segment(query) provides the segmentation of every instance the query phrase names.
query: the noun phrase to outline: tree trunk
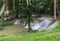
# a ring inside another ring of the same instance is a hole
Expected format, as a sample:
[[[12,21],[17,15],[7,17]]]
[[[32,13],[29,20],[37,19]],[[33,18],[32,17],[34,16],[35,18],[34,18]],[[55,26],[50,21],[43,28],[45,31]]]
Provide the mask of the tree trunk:
[[[56,20],[56,0],[54,0],[54,20]]]
[[[19,12],[20,11],[19,7],[18,3],[19,5],[19,0],[14,0],[14,4],[15,8],[14,7],[15,11],[16,15],[15,13],[16,16],[14,17],[18,18]]]
[[[32,19],[32,15],[30,9],[28,8],[27,12],[28,18],[27,16],[28,20],[28,32],[32,31],[31,27],[31,23],[30,25]]]
[[[30,21],[30,19],[28,19],[28,25],[29,29],[28,27],[28,32],[32,31],[31,30]]]
[[[13,18],[13,0],[7,0],[8,2],[8,9],[10,12],[10,14],[8,14],[12,17],[10,18]]]

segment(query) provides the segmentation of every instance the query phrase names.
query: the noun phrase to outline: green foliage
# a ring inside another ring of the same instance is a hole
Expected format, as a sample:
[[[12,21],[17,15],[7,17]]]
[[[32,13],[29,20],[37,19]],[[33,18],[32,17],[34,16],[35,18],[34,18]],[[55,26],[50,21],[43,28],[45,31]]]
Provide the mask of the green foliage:
[[[0,30],[1,30],[5,27],[3,26],[8,26],[13,24],[9,21],[0,21]]]
[[[27,10],[26,6],[28,5],[28,7],[31,12],[32,13],[36,13],[40,12],[40,13],[44,11],[44,13],[53,13],[53,9],[54,11],[53,6],[54,8],[53,2],[54,4],[53,0],[32,0],[28,1],[26,0],[22,2],[22,0],[14,0],[16,1],[15,4],[15,9],[17,13],[21,14],[22,12],[22,15],[26,15],[27,11],[25,10]]]
[[[10,22],[12,21],[0,21],[0,30],[4,29],[4,26],[9,26],[13,24],[13,23]]]
[[[0,0],[0,9],[2,7],[3,3],[3,2],[4,1]]]
[[[15,8],[16,14],[20,14],[20,16],[27,16],[28,19],[27,20],[28,25],[30,28],[30,23],[32,19],[32,13],[37,13],[41,11],[41,10],[47,12],[47,13],[53,11],[52,9],[53,5],[52,6],[53,1],[51,0],[15,0]],[[50,5],[50,6],[49,7],[49,5]]]
[[[60,16],[60,0],[57,0],[57,12]]]
[[[11,21],[0,21],[0,26],[7,26],[12,25]]]

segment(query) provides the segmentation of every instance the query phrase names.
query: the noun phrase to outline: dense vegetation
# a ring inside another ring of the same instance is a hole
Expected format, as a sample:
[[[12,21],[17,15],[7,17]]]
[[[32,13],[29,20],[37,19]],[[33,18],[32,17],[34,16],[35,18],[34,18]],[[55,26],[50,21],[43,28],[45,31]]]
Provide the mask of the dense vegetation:
[[[32,3],[28,6],[32,12],[32,14],[39,14],[37,13],[41,14],[42,13],[48,15],[53,15],[54,11],[54,0],[30,0],[31,2],[29,3]],[[15,4],[16,10],[17,12],[21,12],[21,8],[22,10],[26,8],[24,6],[22,9],[22,6],[24,2],[21,1],[23,0],[18,1],[20,0],[17,0]],[[58,12],[60,8],[59,6],[60,2],[59,0],[57,0],[57,15],[60,13]],[[25,5],[26,5],[26,4],[25,3]],[[18,8],[20,9],[17,9]]]
[[[31,1],[29,5],[28,4],[28,9],[29,7],[33,15],[34,14],[40,13],[40,15],[43,11],[45,15],[46,12],[46,14],[50,14],[48,13],[53,14],[53,9],[54,11],[53,7],[53,3],[55,3],[51,0],[29,0]],[[18,1],[20,0],[16,0],[15,4],[15,8],[16,12],[20,13],[19,12],[21,13],[22,11],[24,12],[25,11],[27,3],[24,3],[22,0]],[[23,6],[23,4],[24,4],[24,5]],[[18,8],[20,9],[17,9]],[[24,11],[23,11],[23,10],[24,10]]]
[[[40,18],[42,14],[43,16],[45,15],[46,16],[49,15],[50,18],[52,16],[53,17],[54,14],[54,0],[4,0],[4,2],[6,6],[5,6],[5,11],[9,11],[10,12],[9,15],[6,16],[3,13],[2,16],[0,16],[1,18],[0,18],[1,20],[0,20],[0,27],[2,27],[3,28],[4,26],[8,26],[14,24],[10,22],[15,19],[21,19],[21,21],[23,21],[22,19],[24,18],[24,19],[28,19],[26,21],[27,24],[28,24],[29,27],[29,30],[28,30],[29,32],[22,32],[18,34],[10,34],[10,35],[5,35],[5,34],[4,35],[2,34],[2,35],[0,35],[0,41],[60,41],[60,21],[55,29],[46,31],[46,30],[40,32],[33,32],[34,31],[30,32],[31,28],[30,24],[33,20],[34,17],[32,15],[35,15],[36,14],[37,17],[39,15]],[[57,14],[56,14],[58,18],[60,18],[59,16],[60,16],[60,12],[59,12],[60,11],[60,0],[57,0],[57,3],[55,5],[57,4],[56,8],[58,9],[56,10],[57,11]],[[2,0],[0,0],[0,9],[2,7],[3,4],[3,1]],[[9,19],[6,20],[3,19],[4,18],[8,17]],[[20,15],[20,18],[19,15]],[[2,19],[1,18],[2,18]]]
[[[2,4],[2,0],[0,0],[0,7],[1,9],[3,2]]]

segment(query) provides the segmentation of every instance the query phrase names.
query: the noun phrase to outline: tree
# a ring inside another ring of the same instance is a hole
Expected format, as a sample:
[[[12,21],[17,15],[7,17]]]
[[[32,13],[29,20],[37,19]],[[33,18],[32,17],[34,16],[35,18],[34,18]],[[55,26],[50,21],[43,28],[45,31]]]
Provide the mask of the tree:
[[[35,14],[36,13],[40,14],[42,11],[45,15],[46,12],[48,16],[50,12],[51,16],[53,13],[53,9],[54,11],[54,19],[56,19],[56,3],[52,0],[15,0],[15,8],[17,18],[20,13],[21,17],[23,14],[23,16],[27,16],[28,20],[28,25],[30,30],[30,23],[32,19],[31,19],[33,12]],[[53,4],[53,3],[54,3],[55,4]],[[53,6],[54,5],[54,8]]]
[[[54,18],[56,21],[56,0],[54,0]]]
[[[17,18],[19,13],[20,15],[21,16],[26,16],[27,18],[27,23],[29,28],[28,29],[29,32],[31,29],[31,28],[30,24],[32,15],[31,13],[31,9],[29,8],[30,6],[31,1],[29,0],[15,0],[15,8]]]
[[[8,10],[11,12],[9,14],[12,19],[14,14],[13,11],[14,13],[13,6],[13,0],[7,0],[8,5],[7,3],[8,7]]]

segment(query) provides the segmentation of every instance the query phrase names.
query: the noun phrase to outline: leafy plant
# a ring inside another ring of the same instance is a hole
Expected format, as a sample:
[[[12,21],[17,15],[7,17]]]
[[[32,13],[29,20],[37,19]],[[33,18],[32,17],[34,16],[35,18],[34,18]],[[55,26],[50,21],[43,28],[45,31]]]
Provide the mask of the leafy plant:
[[[0,21],[0,26],[7,26],[12,25],[11,21]]]
[[[12,21],[0,21],[0,29],[1,31],[4,27],[5,26],[9,26],[13,24],[13,23],[10,22]]]

